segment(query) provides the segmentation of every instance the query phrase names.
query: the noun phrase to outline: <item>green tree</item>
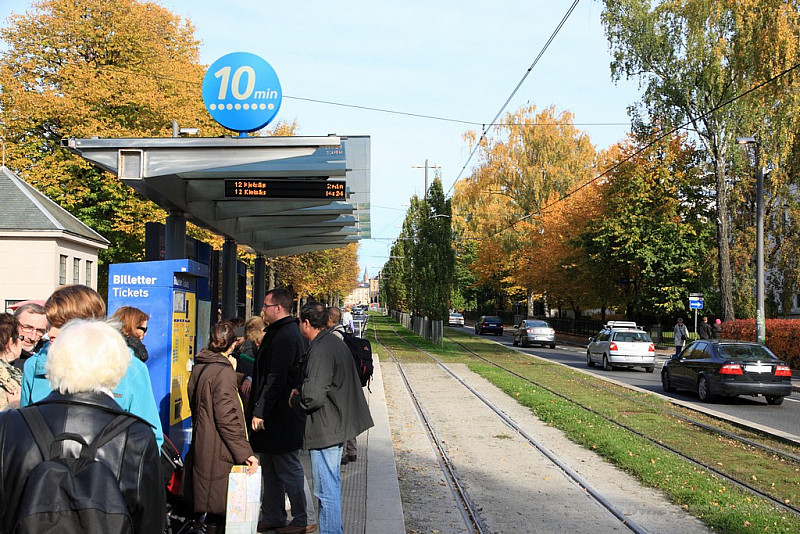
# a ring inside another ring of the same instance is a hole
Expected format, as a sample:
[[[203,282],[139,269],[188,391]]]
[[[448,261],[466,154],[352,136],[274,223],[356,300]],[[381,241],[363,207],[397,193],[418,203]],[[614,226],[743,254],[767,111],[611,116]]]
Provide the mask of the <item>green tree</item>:
[[[411,198],[401,232],[391,249],[390,256],[382,271],[387,278],[383,285],[384,300],[389,308],[436,320],[446,320],[449,310],[453,275],[455,267],[455,258],[452,243],[450,202],[445,198],[441,180],[437,176],[422,200],[416,195]]]
[[[798,2],[783,0],[687,0],[651,2],[647,0],[606,0],[602,18],[614,58],[611,64],[612,76],[617,80],[623,76],[639,78],[645,87],[644,104],[650,121],[667,128],[688,122],[704,146],[715,181],[717,244],[717,274],[722,318],[726,321],[735,317],[730,245],[733,241],[728,198],[731,160],[741,158],[730,149],[736,137],[756,133],[771,147],[792,146],[797,132],[797,80],[794,74],[779,77],[771,84],[742,98],[747,91],[793,67],[797,62],[800,39]]]
[[[425,198],[419,207],[419,224],[412,254],[412,260],[414,268],[414,290],[419,313],[433,320],[446,320],[448,316],[455,259],[452,243],[450,201],[445,199],[441,180],[437,177],[430,186]]]
[[[664,139],[646,151],[641,150],[641,141],[630,139],[621,145],[608,162],[611,168],[599,190],[603,210],[598,217],[589,221],[580,241],[590,260],[596,279],[619,289],[620,301],[610,303],[615,307],[623,308],[628,319],[641,319],[652,314],[667,315],[683,309],[689,292],[696,291],[707,250],[712,245],[710,221],[705,214],[706,202],[697,164],[698,153],[678,136]]]
[[[407,287],[405,281],[407,278],[407,266],[405,252],[405,238],[402,233],[401,235],[391,248],[389,260],[385,263],[381,273],[382,284],[381,289],[382,294],[381,299],[387,309],[395,310],[407,313],[410,312]]]
[[[477,301],[478,289],[476,285],[477,281],[469,266],[476,261],[477,251],[477,243],[472,240],[464,240],[457,237],[454,243],[455,263],[451,292],[450,305],[452,309],[460,311],[469,310],[475,310],[477,306]]]

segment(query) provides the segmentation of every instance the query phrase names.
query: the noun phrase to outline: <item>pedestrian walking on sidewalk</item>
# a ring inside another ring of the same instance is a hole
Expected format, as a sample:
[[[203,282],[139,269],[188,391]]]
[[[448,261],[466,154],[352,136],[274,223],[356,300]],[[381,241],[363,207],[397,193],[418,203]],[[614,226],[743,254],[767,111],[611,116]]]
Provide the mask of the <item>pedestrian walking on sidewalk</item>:
[[[676,357],[682,351],[685,344],[688,340],[689,334],[687,328],[683,322],[683,318],[679,317],[677,320],[677,323],[674,328],[674,333],[675,355]]]
[[[712,339],[712,326],[708,321],[708,317],[704,316],[700,325],[698,325],[697,330],[700,339]]]

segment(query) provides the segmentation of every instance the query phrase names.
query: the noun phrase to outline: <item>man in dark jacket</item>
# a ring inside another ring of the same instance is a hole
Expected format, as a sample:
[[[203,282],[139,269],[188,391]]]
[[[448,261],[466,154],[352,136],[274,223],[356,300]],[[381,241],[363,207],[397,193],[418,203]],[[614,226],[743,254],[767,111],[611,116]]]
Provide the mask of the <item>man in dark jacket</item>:
[[[151,426],[145,421],[124,411],[110,394],[126,371],[132,357],[121,335],[111,326],[101,321],[71,321],[60,331],[58,341],[52,345],[48,355],[48,380],[55,391],[36,404],[22,409],[5,411],[0,416],[0,519],[0,533],[12,533],[17,510],[29,473],[44,460],[27,424],[21,415],[21,411],[38,411],[55,437],[68,432],[80,436],[89,444],[117,416],[123,414],[135,419],[133,424],[98,449],[96,459],[106,464],[117,477],[120,489],[132,520],[135,533],[149,534],[163,532],[166,516],[165,490],[160,472],[159,451]],[[61,457],[76,458],[81,450],[78,444],[70,439],[57,446]]]
[[[300,333],[297,319],[290,315],[294,297],[286,288],[276,288],[266,294],[263,307],[263,318],[269,323],[255,359],[249,409],[252,431],[250,442],[254,452],[260,453],[263,481],[262,515],[258,530],[262,532],[274,529],[282,533],[311,532],[316,529],[316,521],[306,481],[299,455],[302,446],[305,416],[287,406],[287,400],[293,388],[299,387],[302,379],[301,361],[306,349],[306,343]],[[284,494],[288,496],[291,504],[292,522],[287,526]]]
[[[698,324],[697,331],[700,339],[712,339],[712,328],[708,321],[708,317],[704,316],[699,326]]]
[[[291,391],[290,405],[306,414],[304,445],[310,452],[312,466],[314,493],[319,503],[318,517],[321,534],[340,534],[343,530],[341,511],[341,489],[340,464],[344,441],[372,427],[373,423],[352,356],[344,342],[327,328],[328,319],[326,307],[319,303],[308,303],[300,312],[300,332],[311,343],[306,360],[301,390]]]

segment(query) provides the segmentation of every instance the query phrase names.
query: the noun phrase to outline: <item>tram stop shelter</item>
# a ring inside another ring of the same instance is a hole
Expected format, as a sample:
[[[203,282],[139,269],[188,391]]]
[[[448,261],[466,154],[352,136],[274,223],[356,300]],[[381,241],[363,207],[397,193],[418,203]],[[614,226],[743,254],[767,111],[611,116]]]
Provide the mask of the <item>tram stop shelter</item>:
[[[229,316],[235,307],[236,244],[241,245],[256,254],[254,286],[254,302],[260,302],[265,292],[265,258],[340,247],[370,236],[370,138],[366,136],[345,136],[330,135],[314,137],[125,138],[63,139],[62,146],[107,171],[168,212],[165,235],[165,259],[185,259],[185,226],[188,221],[225,237],[222,258],[222,315]]]

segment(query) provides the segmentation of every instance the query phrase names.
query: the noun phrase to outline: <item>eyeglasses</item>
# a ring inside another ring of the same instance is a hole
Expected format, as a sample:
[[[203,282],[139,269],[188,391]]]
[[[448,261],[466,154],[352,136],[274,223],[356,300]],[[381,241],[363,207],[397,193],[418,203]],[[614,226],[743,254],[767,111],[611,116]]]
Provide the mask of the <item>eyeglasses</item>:
[[[137,329],[143,331],[141,332],[146,333],[148,329],[148,327],[144,326],[137,326]]]
[[[22,332],[29,333],[35,332],[42,336],[46,333],[46,329],[38,329],[33,326],[20,324],[19,328]]]
[[[262,310],[263,309],[271,307],[276,307],[280,305],[278,304],[265,304],[262,306]]]

